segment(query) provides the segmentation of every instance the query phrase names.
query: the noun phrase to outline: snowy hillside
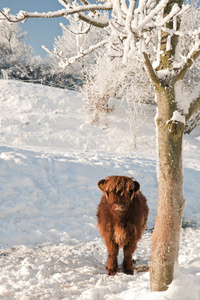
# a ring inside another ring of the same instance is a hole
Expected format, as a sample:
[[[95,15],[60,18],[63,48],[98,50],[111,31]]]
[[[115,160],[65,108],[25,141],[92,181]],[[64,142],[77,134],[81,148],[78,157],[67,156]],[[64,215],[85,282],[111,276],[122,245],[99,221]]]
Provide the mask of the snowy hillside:
[[[150,247],[151,233],[155,223],[157,204],[156,143],[154,120],[155,107],[144,106],[148,116],[138,137],[136,151],[132,153],[132,139],[129,127],[126,105],[117,100],[113,100],[116,109],[112,114],[103,117],[101,124],[96,127],[89,124],[89,114],[85,107],[81,94],[49,87],[18,82],[0,80],[0,112],[0,200],[1,204],[0,219],[0,239],[1,243],[0,254],[0,299],[36,300],[41,299],[86,299],[94,300],[98,299],[169,300],[195,300],[200,299],[200,228],[199,224],[200,214],[200,128],[196,128],[192,134],[184,138],[184,189],[186,200],[186,206],[184,214],[184,228],[182,232],[179,261],[180,269],[168,291],[163,293],[149,293],[149,272],[136,272],[132,277],[119,272],[115,277],[107,277],[105,268],[107,257],[106,248],[96,228],[96,209],[102,193],[97,188],[97,181],[109,175],[122,175],[133,176],[140,182],[142,191],[147,198],[150,211],[147,229],[134,255],[138,264],[150,264]],[[120,264],[122,261],[122,252],[120,252]]]

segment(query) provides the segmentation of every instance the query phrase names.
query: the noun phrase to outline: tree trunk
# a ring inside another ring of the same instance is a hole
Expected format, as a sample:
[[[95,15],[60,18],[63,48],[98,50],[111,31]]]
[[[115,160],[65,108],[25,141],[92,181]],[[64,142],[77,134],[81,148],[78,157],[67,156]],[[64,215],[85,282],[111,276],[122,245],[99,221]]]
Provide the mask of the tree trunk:
[[[171,120],[173,113],[176,109],[175,97],[173,88],[159,86],[161,87],[157,89],[157,99],[158,109],[156,122],[157,126],[158,160],[159,160],[158,169],[158,208],[155,228],[152,236],[151,253],[150,284],[151,291],[163,291],[167,289],[173,278],[175,264],[178,260],[179,243],[182,220],[182,216],[185,202],[183,192],[182,146],[182,140],[184,128],[184,124],[183,123]]]

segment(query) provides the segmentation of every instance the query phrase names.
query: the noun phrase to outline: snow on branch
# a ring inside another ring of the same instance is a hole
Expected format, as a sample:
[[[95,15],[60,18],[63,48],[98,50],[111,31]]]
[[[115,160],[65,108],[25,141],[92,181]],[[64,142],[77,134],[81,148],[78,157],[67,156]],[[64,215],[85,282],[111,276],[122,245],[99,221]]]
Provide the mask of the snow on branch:
[[[141,58],[144,52],[148,53],[148,48],[149,42],[151,42],[153,30],[156,29],[164,31],[169,31],[168,27],[166,25],[172,20],[174,24],[174,28],[170,31],[169,36],[168,43],[168,49],[170,49],[171,43],[171,36],[175,34],[177,30],[176,26],[177,20],[176,18],[186,12],[190,9],[190,5],[183,5],[180,7],[175,1],[169,13],[165,17],[163,14],[164,10],[171,1],[169,0],[153,1],[155,0],[142,0],[138,1],[132,0],[123,1],[117,0],[111,0],[113,4],[113,10],[114,12],[112,21],[110,22],[112,31],[112,36],[121,37],[122,42],[124,46],[124,62],[126,63],[130,57],[134,56],[137,52]]]
[[[151,28],[152,26],[152,21],[155,17],[155,16],[159,14],[159,12],[163,10],[167,4],[168,4],[169,0],[161,0],[155,7],[155,8],[150,11],[145,17],[143,14],[143,19],[136,27],[132,29],[135,33],[139,32],[141,30],[146,27],[147,29],[148,27],[148,23],[151,22],[150,25]],[[156,28],[156,24],[158,26],[160,25],[155,23],[154,27],[155,26]]]
[[[95,4],[79,5],[71,7],[71,6],[67,4],[67,1],[60,1],[61,4],[65,5],[65,8],[57,11],[49,12],[45,12],[41,13],[37,12],[33,12],[19,11],[19,12],[16,16],[12,16],[9,14],[5,14],[1,9],[0,12],[9,22],[17,22],[24,21],[24,22],[29,18],[53,18],[66,16],[74,14],[78,14],[83,12],[94,11],[112,10],[112,5],[110,2],[103,4]],[[98,23],[104,23],[106,22],[98,18]]]
[[[181,113],[185,116],[186,122],[200,107],[200,83],[189,92],[184,92],[183,89],[183,80],[179,79],[181,80],[176,81],[175,86],[175,94],[178,106],[178,108],[183,112]]]
[[[186,122],[200,107],[200,82],[192,91],[189,95],[188,94],[187,101],[189,98],[189,105],[186,115],[185,113]]]
[[[61,59],[60,64],[60,65],[62,68],[66,68],[68,66],[73,64],[78,60],[83,57],[91,53],[95,50],[107,44],[109,40],[105,39],[96,44],[91,46],[87,49],[70,58],[67,58],[63,57],[63,53],[59,53],[56,49],[54,51],[50,51],[46,46],[42,46],[43,49],[49,53],[49,54],[54,55],[60,58]]]
[[[182,80],[190,67],[192,66],[195,60],[197,60],[197,59],[200,55],[200,39],[199,42],[199,50],[197,50],[196,52],[195,47],[192,49],[187,57],[186,62],[183,66],[181,70],[177,76],[176,77],[176,81]]]
[[[186,121],[190,119],[191,115],[192,117],[194,113],[197,112],[198,109],[200,109],[200,95],[197,99],[192,102],[189,108],[188,113],[186,116]]]
[[[91,25],[96,27],[103,28],[107,27],[109,24],[109,20],[105,20],[105,17],[101,18],[100,17],[96,18],[92,17],[88,15],[87,16],[83,13],[79,13],[78,15],[79,19]]]
[[[177,30],[177,17],[184,14],[184,13],[188,12],[191,8],[191,6],[189,5],[185,5],[181,8],[177,5],[179,4],[175,4],[173,7],[173,8],[169,14],[160,21],[157,25],[163,32],[169,33],[170,37],[171,36],[175,34],[180,36],[183,33],[179,33],[181,32]],[[172,18],[173,20],[173,28],[171,29],[165,26]]]
[[[67,0],[58,0],[58,2],[66,8],[67,8],[69,4]]]

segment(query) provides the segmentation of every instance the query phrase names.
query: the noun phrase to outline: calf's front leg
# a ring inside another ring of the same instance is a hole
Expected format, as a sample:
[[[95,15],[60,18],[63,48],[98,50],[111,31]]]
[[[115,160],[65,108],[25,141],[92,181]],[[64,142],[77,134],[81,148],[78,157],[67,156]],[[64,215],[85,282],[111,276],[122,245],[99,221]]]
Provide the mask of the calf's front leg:
[[[112,240],[110,236],[106,236],[108,237],[104,237],[104,238],[108,253],[107,270],[107,274],[110,275],[115,275],[117,273],[118,269],[118,264],[117,259],[119,248],[119,246]]]

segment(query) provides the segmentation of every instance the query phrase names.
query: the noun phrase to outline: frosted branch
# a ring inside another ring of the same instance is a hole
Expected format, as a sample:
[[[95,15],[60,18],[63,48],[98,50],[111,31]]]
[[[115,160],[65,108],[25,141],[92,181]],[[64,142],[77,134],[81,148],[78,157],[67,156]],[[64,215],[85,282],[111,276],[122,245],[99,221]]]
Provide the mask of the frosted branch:
[[[123,26],[122,25],[117,23],[118,22],[112,22],[111,20],[110,25],[110,27],[114,33],[115,32],[117,35],[124,37],[126,37],[127,36],[123,29]]]
[[[89,11],[96,10],[112,10],[112,4],[108,3],[109,4],[97,4],[99,5],[93,4],[83,6],[79,5],[75,7],[71,8],[66,8],[56,11],[44,13],[34,12],[30,13],[32,12],[21,11],[15,16],[7,15],[2,11],[0,9],[0,12],[8,21],[13,22],[19,22],[25,20],[27,20],[29,18],[54,18],[66,16],[73,14]],[[98,19],[99,23],[101,23],[100,19],[99,21]]]
[[[125,27],[127,31],[129,34],[133,34],[131,23],[132,23],[132,20],[134,13],[136,2],[137,1],[132,1],[134,0],[130,1],[130,3],[128,11],[126,18]]]
[[[199,97],[194,100],[191,104],[189,108],[188,113],[186,116],[186,121],[190,119],[189,118],[200,108],[200,95],[199,96]],[[200,94],[200,92],[198,93]]]
[[[163,18],[161,22],[159,22],[158,26],[163,26],[169,22],[172,18],[175,18],[173,21],[174,26],[173,27],[176,32],[176,23],[177,25],[176,19],[177,16],[181,15],[186,12],[190,10],[191,6],[189,5],[185,5],[181,8],[177,5],[179,4],[174,4],[174,6],[172,8],[171,12],[164,18]]]
[[[89,16],[84,15],[83,13],[79,13],[78,15],[79,19],[91,25],[99,28],[103,28],[108,26],[109,24],[109,20],[106,21],[105,18],[93,18]]]
[[[42,46],[43,49],[48,52],[48,53],[60,58],[61,60],[60,65],[63,69],[64,68],[74,63],[81,58],[91,53],[95,50],[107,44],[108,42],[108,40],[106,39],[96,44],[91,46],[87,49],[70,58],[64,58],[63,53],[58,53],[57,50],[51,51],[45,46]]]
[[[180,72],[178,74],[176,77],[175,81],[178,81],[183,79],[189,69],[193,64],[196,59],[200,56],[200,50],[197,50],[197,51],[193,49],[193,51],[188,58],[187,61]]]
[[[168,4],[169,0],[161,0],[157,6],[156,4],[156,6],[143,20],[136,28],[132,28],[132,30],[136,33],[144,28],[147,24],[149,22],[154,19],[155,16],[158,15],[159,12],[163,10],[166,5]]]
[[[177,103],[179,108],[183,113],[185,117],[186,121],[200,108],[200,83],[193,89],[191,93],[184,93],[182,88],[183,84],[183,80],[180,79],[180,80],[175,83],[175,94]]]
[[[64,0],[58,0],[58,2],[66,8],[67,8],[69,4],[68,1]]]
[[[81,35],[86,34],[90,31],[91,27],[91,25],[88,25],[87,28],[86,28],[82,31],[74,31],[70,29],[62,23],[60,23],[60,26],[65,30],[66,30],[75,35],[79,35],[80,34]]]

